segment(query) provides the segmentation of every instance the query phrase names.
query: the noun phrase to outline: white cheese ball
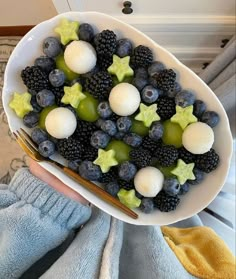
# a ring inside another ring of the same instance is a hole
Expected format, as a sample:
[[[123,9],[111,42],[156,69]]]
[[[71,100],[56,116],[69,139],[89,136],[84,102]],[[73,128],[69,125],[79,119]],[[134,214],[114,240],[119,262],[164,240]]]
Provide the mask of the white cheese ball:
[[[202,122],[195,122],[197,123],[190,124],[184,131],[182,137],[182,142],[184,147],[190,152],[194,154],[202,154],[208,152],[211,148],[214,142],[214,133],[211,127],[206,124]]]
[[[111,108],[117,115],[122,116],[128,116],[133,114],[138,108],[140,104],[141,99],[140,98],[140,94],[136,87],[128,83],[121,83],[112,88],[109,97],[109,103]]]
[[[96,52],[92,45],[84,41],[72,41],[66,48],[64,54],[64,59],[66,64],[69,68],[71,70],[76,73],[81,74],[87,73],[95,67],[97,59],[96,54]]]
[[[71,112],[68,108],[58,107],[60,108],[56,108],[49,112],[45,120],[45,126],[48,133],[55,138],[60,139],[62,139],[70,137],[74,132],[76,128],[77,124],[76,118],[72,111]]]
[[[135,188],[142,196],[147,197],[155,197],[161,190],[163,186],[164,178],[164,177],[161,171],[154,167],[149,166],[141,169],[137,172],[134,178],[134,182]]]

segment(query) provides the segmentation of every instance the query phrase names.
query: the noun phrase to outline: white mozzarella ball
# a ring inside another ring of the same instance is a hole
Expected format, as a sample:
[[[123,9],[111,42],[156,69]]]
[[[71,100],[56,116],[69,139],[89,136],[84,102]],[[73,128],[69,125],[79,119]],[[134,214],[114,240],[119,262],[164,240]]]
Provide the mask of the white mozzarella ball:
[[[136,87],[128,83],[121,83],[112,88],[109,97],[109,103],[111,108],[117,115],[122,116],[128,116],[133,114],[138,108],[140,104],[141,99],[140,98],[140,94]]]
[[[95,67],[97,59],[96,54],[96,52],[92,45],[84,41],[74,41],[68,45],[65,50],[64,55],[64,59],[66,64],[69,68],[71,70],[76,73],[81,74],[87,73]]]
[[[214,133],[211,127],[206,124],[202,122],[197,122],[189,125],[184,131],[182,137],[182,142],[184,147],[190,152],[194,154],[202,154],[208,152],[211,148],[214,142]]]
[[[49,112],[45,120],[45,126],[48,133],[52,136],[58,139],[62,139],[70,137],[74,132],[76,128],[77,124],[76,118],[72,111],[66,108],[60,107],[56,108]]]
[[[164,177],[161,171],[154,167],[149,166],[141,169],[137,172],[134,178],[134,182],[135,188],[139,193],[145,197],[155,197],[161,190],[163,186],[164,178]]]

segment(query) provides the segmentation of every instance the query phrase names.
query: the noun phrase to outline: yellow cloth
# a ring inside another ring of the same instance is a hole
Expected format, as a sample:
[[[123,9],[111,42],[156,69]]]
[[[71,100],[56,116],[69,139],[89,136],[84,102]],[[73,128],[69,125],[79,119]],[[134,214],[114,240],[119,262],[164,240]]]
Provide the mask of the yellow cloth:
[[[198,278],[221,279],[231,279],[235,278],[235,258],[222,239],[211,229],[207,227],[177,228],[165,226],[161,228],[165,239],[181,263],[188,272]]]

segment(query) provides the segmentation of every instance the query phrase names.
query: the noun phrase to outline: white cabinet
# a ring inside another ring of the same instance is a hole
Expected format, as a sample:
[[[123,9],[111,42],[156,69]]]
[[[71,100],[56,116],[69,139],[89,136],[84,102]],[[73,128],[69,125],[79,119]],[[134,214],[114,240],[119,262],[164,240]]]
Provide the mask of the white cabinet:
[[[176,1],[170,0],[131,0],[133,12],[128,15],[122,14],[123,1],[113,0],[53,0],[54,5],[59,13],[67,11],[96,11],[106,13],[126,22],[132,25],[146,34],[158,43],[169,50],[185,64],[191,68],[196,72],[200,72],[204,63],[212,61],[217,54],[221,51],[222,40],[226,39],[230,39],[235,32],[235,0],[197,0],[180,0]]]

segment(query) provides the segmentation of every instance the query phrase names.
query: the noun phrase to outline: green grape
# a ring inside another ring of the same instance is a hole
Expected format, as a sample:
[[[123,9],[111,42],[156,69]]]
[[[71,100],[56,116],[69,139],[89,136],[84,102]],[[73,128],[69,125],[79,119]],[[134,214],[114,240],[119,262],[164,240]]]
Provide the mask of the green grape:
[[[173,145],[177,148],[181,147],[182,145],[182,135],[183,131],[179,124],[171,122],[172,121],[168,120],[163,123],[164,131],[162,138],[164,144],[169,145]]]
[[[141,121],[137,121],[139,120],[132,119],[132,121],[131,132],[135,133],[141,136],[145,136],[148,135],[149,131],[149,128],[145,126],[143,122]]]
[[[64,55],[62,54],[60,54],[60,55],[56,57],[56,67],[64,72],[67,80],[70,81],[74,80],[74,79],[78,78],[79,75],[70,70],[66,64],[64,59]]]
[[[117,163],[121,163],[125,161],[129,161],[129,152],[130,152],[132,148],[128,145],[126,144],[122,141],[116,140],[112,140],[108,145],[106,148],[106,150],[111,150],[111,149],[115,151],[115,159],[119,162]]]
[[[168,167],[162,167],[158,165],[157,164],[157,168],[162,172],[165,177],[176,177],[170,172],[177,166],[175,165],[170,166]]]
[[[40,113],[39,120],[39,127],[45,130],[46,129],[45,125],[45,121],[47,116],[49,112],[58,107],[56,105],[52,105],[52,106],[45,107]]]
[[[96,100],[93,96],[88,93],[82,93],[86,95],[86,98],[80,101],[80,102],[76,110],[77,114],[78,115],[80,119],[90,122],[92,122],[96,121],[99,117],[98,113],[97,112],[98,100]]]
[[[112,74],[113,86],[113,87],[120,83],[122,83],[118,81],[117,77],[113,75]],[[133,78],[134,77],[125,77],[123,81],[122,82],[123,84],[124,82],[127,83],[131,83]]]

